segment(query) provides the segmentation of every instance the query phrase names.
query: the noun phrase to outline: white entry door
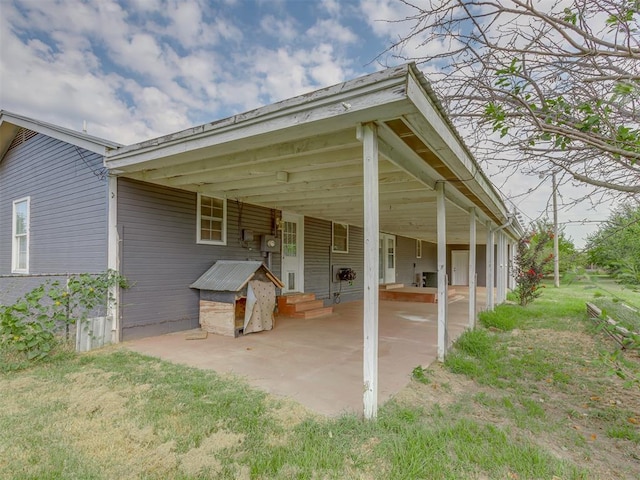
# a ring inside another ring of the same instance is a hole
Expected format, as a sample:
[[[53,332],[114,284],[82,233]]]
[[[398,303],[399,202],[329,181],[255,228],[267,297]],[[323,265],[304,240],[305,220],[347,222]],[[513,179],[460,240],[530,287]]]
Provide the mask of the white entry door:
[[[469,285],[469,250],[451,250],[451,285]]]
[[[396,279],[396,274],[395,270],[396,262],[396,236],[383,233],[380,233],[379,238],[379,283],[383,284],[390,283],[395,283]]]
[[[282,293],[297,292],[304,292],[304,253],[303,249],[304,239],[304,217],[299,215],[283,213],[282,248],[282,280],[285,286]]]

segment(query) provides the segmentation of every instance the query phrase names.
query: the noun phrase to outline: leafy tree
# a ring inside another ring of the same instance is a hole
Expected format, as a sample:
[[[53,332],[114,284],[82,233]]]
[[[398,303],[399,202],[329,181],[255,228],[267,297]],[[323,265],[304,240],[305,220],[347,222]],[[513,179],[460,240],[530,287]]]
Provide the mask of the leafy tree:
[[[574,179],[615,195],[640,195],[640,66],[640,3],[636,0],[555,0],[549,3],[530,0],[429,0],[423,1],[399,0],[414,12],[401,21],[410,24],[410,32],[389,48],[401,58],[416,61],[429,70],[429,78],[452,119],[472,143],[477,157],[503,160],[504,166],[530,173],[564,172],[562,179]],[[417,54],[402,52],[418,45]]]
[[[633,284],[640,284],[640,203],[623,205],[613,212],[605,223],[601,226],[597,232],[589,236],[587,240],[587,249],[589,261],[594,264],[606,269],[621,282]]]
[[[558,233],[559,269],[560,273],[565,273],[573,270],[582,263],[582,258],[571,239],[567,237],[564,231],[564,227],[559,227]],[[547,219],[543,219],[535,223],[534,231],[536,232],[531,238],[531,244],[535,245],[545,237],[547,241],[542,250],[542,255],[545,257],[553,254],[553,233],[543,235],[538,232],[553,232],[554,228],[552,222]],[[553,262],[550,262],[545,265],[544,275],[553,274]]]
[[[516,285],[515,293],[521,306],[526,306],[542,294],[541,283],[547,266],[553,259],[553,254],[545,256],[544,249],[552,240],[552,234],[551,230],[535,230],[526,234],[519,240],[515,257],[515,266],[514,270]]]

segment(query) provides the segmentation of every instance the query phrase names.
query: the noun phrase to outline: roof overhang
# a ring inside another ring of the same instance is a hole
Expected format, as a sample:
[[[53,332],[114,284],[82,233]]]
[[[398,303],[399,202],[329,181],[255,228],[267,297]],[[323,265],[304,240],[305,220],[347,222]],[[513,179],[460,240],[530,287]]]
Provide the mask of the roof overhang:
[[[444,181],[447,201],[447,243],[467,243],[469,236],[469,210],[474,207],[479,222],[504,225],[510,215],[500,197],[483,173],[444,113],[428,84],[414,64],[406,64],[225,119],[108,152],[104,163],[112,172],[125,177],[323,219],[358,225],[363,225],[363,202],[362,147],[358,132],[362,124],[375,124],[378,133],[379,153],[380,227],[382,231],[435,242],[435,184]],[[511,226],[505,230],[514,238],[519,236],[519,230]],[[485,243],[480,235],[477,243]]]
[[[5,110],[0,110],[0,160],[1,162],[10,145],[18,131],[23,128],[39,133],[43,134],[101,155],[106,155],[107,152],[122,146],[120,144],[62,127],[45,122],[9,112]]]

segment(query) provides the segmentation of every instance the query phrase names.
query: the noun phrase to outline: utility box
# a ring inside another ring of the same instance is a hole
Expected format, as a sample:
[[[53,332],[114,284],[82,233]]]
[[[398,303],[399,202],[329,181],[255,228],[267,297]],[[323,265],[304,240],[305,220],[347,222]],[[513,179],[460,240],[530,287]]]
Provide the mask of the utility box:
[[[280,251],[280,241],[276,236],[272,235],[262,235],[261,238],[261,251],[264,252],[276,253]]]

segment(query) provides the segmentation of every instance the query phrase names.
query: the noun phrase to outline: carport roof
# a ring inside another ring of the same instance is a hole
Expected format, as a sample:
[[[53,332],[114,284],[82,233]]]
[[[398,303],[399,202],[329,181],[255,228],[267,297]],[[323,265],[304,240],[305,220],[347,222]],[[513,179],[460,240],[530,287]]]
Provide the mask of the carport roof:
[[[378,135],[379,165],[380,230],[436,243],[435,184],[444,181],[447,201],[447,243],[467,243],[469,236],[469,210],[474,207],[480,222],[490,221],[493,226],[515,222],[506,229],[513,238],[522,233],[496,190],[479,167],[448,119],[422,73],[411,63],[392,68],[221,120],[111,151],[105,159],[106,166],[118,175],[148,182],[318,218],[361,226],[363,222],[363,186],[362,163],[363,151],[359,133],[361,124],[375,124]],[[483,243],[483,236],[479,236],[478,243]]]

